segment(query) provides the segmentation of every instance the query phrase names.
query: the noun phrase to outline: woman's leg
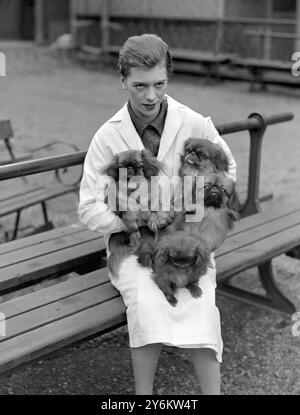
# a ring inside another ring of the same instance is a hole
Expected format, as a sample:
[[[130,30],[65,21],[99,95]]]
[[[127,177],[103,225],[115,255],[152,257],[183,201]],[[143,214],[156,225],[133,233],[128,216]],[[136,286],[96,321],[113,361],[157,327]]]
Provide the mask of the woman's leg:
[[[193,365],[195,369],[199,382],[202,394],[207,395],[220,395],[220,363],[217,361],[214,350],[207,348],[190,348],[189,351]]]
[[[136,394],[139,395],[145,394],[152,395],[153,389],[154,378],[160,354],[161,348],[161,343],[156,343],[154,344],[150,344],[142,347],[136,348],[131,348],[131,352],[133,368],[134,376],[135,380]]]

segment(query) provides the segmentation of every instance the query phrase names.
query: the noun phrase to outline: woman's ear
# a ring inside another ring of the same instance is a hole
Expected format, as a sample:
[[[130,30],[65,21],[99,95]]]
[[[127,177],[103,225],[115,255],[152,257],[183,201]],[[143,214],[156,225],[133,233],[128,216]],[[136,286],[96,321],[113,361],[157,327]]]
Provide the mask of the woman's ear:
[[[126,78],[123,76],[122,75],[120,79],[121,81],[121,86],[123,90],[127,90],[128,88],[127,82],[127,78]]]

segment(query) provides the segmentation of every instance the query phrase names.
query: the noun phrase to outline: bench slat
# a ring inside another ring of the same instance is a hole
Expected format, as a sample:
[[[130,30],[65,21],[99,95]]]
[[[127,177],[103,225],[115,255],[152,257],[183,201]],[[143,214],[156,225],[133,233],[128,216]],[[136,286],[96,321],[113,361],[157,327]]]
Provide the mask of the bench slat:
[[[83,311],[34,330],[1,343],[0,348],[0,373],[13,368],[22,363],[27,362],[80,340],[87,338],[118,326],[126,323],[126,317],[124,304],[120,296],[108,302],[95,306]]]
[[[84,229],[84,226],[79,223],[75,223],[73,224],[51,230],[45,232],[32,235],[26,237],[0,244],[0,263],[2,262],[1,255],[11,252],[16,252],[26,247],[37,245],[43,242],[48,241],[67,235],[75,233],[80,232]],[[18,253],[15,254],[18,255]]]
[[[75,192],[78,190],[78,186],[72,186],[68,187],[63,185],[53,185],[48,187],[34,190],[30,192],[25,196],[22,194],[6,200],[1,202],[0,209],[0,217],[5,216],[18,210],[22,209],[27,208],[34,205],[66,194],[71,192]]]
[[[9,339],[33,330],[61,319],[78,313],[91,307],[96,306],[119,296],[119,292],[109,282],[85,291],[66,297],[54,302],[37,308],[6,320],[6,337],[0,339],[0,344],[4,341],[9,341]],[[99,321],[101,321],[101,315],[99,315]]]
[[[33,193],[38,192],[44,187],[42,186],[38,186],[36,187],[31,189],[29,188],[24,189],[23,191],[21,190],[17,193],[9,194],[4,197],[1,197],[0,200],[1,205],[9,203],[10,201],[15,199],[15,198],[20,196],[21,197],[27,196],[29,193]]]
[[[73,233],[57,237],[51,240],[31,246],[25,247],[16,254],[16,252],[12,251],[6,254],[1,255],[0,272],[0,279],[1,281],[2,271],[5,267],[5,272],[9,271],[9,265],[15,268],[17,273],[19,272],[18,267],[20,263],[22,267],[26,267],[26,262],[36,260],[39,262],[45,262],[44,257],[54,253],[65,252],[65,249],[73,248],[76,249],[78,245],[82,246],[86,241],[91,242],[94,240],[99,240],[99,246],[102,250],[105,245],[103,238],[98,236],[99,234],[82,229],[80,232]],[[25,273],[25,270],[21,271]]]
[[[232,237],[232,236],[250,229],[261,226],[261,225],[272,221],[285,216],[291,213],[295,212],[299,212],[300,210],[299,204],[287,206],[273,210],[269,210],[265,212],[261,212],[258,214],[256,214],[243,218],[235,224],[234,229],[229,233],[228,238]]]
[[[1,304],[0,305],[0,311],[5,314],[6,318],[17,316],[17,315],[54,302],[100,285],[108,282],[109,280],[107,269],[103,268],[84,275],[73,278],[61,283],[57,283],[51,286],[39,290],[10,300]]]
[[[241,232],[231,235],[225,242],[218,250],[216,254],[218,258],[219,257],[234,251],[238,248],[243,248],[261,240],[265,240],[266,236],[270,237],[270,236],[278,234],[284,230],[287,230],[299,224],[300,224],[300,209],[299,211],[293,212],[287,215],[276,218],[263,224],[259,226],[254,226]]]
[[[250,67],[264,69],[274,70],[285,71],[290,72],[292,68],[292,62],[285,62],[270,60],[261,59],[249,58],[242,58],[240,59],[236,58],[238,59],[234,59],[230,62],[234,65],[244,67]]]
[[[224,63],[229,61],[229,57],[223,54],[216,54],[209,52],[203,52],[195,50],[183,49],[177,48],[171,50],[172,58],[176,60],[182,60],[194,62],[215,63]]]
[[[265,238],[242,248],[239,248],[231,252],[216,259],[217,267],[217,280],[222,281],[227,277],[232,276],[247,269],[263,263],[289,250],[295,246],[300,244],[300,223],[298,225],[285,230],[280,233]]]
[[[90,260],[106,256],[106,247],[102,238],[97,238],[97,239],[76,246],[76,248],[72,247],[46,255],[41,258],[37,258],[35,262],[28,261],[18,264],[15,266],[12,265],[6,268],[4,268],[0,275],[0,286],[2,290],[14,287],[14,286],[37,279],[41,279],[59,272],[70,272],[78,265],[86,263]]]

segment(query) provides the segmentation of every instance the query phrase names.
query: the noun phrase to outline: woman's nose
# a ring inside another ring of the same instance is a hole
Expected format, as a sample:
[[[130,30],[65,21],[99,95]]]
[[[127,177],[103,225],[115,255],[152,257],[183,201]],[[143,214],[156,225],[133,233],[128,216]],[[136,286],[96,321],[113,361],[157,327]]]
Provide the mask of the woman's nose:
[[[149,87],[146,92],[146,98],[147,100],[153,102],[151,101],[155,101],[156,97],[155,90],[153,87]]]

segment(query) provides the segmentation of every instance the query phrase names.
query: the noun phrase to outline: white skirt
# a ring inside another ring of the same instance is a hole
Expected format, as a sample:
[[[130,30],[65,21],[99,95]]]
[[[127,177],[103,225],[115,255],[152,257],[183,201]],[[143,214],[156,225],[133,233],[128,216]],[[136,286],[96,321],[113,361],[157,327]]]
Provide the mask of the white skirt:
[[[221,363],[223,345],[221,334],[221,328],[219,311],[215,303],[216,275],[214,253],[211,258],[214,269],[209,268],[207,274],[200,278],[199,285],[202,290],[202,296],[194,299],[186,288],[179,288],[175,295],[178,301],[175,307],[169,304],[163,293],[153,280],[150,268],[144,268],[137,261],[136,255],[132,255],[122,263],[118,277],[110,276],[111,282],[120,292],[126,307],[130,347],[135,348],[154,343],[161,343],[167,345],[185,348],[210,348],[215,351],[217,360]]]

